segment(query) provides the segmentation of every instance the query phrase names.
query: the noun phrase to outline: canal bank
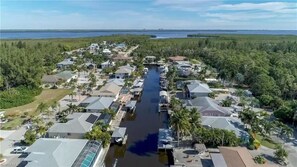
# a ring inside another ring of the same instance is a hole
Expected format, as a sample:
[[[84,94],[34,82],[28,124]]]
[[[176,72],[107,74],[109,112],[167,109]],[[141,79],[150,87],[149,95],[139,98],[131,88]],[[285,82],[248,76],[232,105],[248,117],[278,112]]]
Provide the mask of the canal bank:
[[[127,113],[123,121],[121,122],[120,127],[127,127],[128,140],[126,145],[120,146],[111,146],[107,155],[105,161],[107,167],[111,167],[115,162],[117,158],[117,167],[139,167],[137,166],[146,167],[163,167],[168,165],[168,159],[165,153],[158,154],[157,146],[158,140],[158,132],[159,128],[167,128],[167,114],[158,112],[159,93],[160,89],[159,82],[159,74],[156,66],[151,66],[149,70],[144,82],[144,87],[141,99],[141,101],[137,103],[135,113],[131,114]]]

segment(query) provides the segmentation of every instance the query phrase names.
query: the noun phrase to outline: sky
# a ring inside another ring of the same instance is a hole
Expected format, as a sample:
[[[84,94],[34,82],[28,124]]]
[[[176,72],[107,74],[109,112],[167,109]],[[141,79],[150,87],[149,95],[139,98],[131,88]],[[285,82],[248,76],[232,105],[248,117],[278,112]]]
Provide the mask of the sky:
[[[297,0],[1,0],[0,25],[0,29],[186,29],[205,30],[212,29],[216,30],[220,29],[225,30],[297,30]]]

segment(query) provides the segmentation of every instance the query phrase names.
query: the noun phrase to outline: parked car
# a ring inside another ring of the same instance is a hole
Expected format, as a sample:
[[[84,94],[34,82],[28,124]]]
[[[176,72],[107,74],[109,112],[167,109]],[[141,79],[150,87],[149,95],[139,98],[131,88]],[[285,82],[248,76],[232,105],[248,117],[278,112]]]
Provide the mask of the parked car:
[[[21,147],[17,147],[13,149],[12,153],[16,154],[20,154],[25,152],[28,148],[29,147],[22,146]]]

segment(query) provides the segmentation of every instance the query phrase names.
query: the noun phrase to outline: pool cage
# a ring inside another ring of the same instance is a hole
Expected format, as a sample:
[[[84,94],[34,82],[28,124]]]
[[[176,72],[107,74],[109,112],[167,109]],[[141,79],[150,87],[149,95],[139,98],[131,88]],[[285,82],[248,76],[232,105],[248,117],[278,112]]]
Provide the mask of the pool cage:
[[[96,159],[102,148],[102,146],[101,142],[97,141],[89,141],[85,146],[77,158],[72,166],[73,167],[92,167],[94,164]]]

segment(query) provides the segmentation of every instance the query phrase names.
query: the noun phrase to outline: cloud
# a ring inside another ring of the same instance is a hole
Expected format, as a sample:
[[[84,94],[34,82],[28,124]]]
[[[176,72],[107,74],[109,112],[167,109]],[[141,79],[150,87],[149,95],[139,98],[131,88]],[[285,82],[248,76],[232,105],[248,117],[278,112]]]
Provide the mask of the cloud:
[[[180,10],[185,11],[193,12],[204,11],[208,9],[208,7],[217,4],[221,4],[223,0],[155,0],[154,4],[157,5],[167,6],[171,8]]]
[[[230,4],[226,4],[210,7],[210,10],[219,10],[238,11],[257,10],[274,12],[277,13],[293,13],[297,14],[297,3],[281,2],[268,2],[264,3],[248,3]]]

